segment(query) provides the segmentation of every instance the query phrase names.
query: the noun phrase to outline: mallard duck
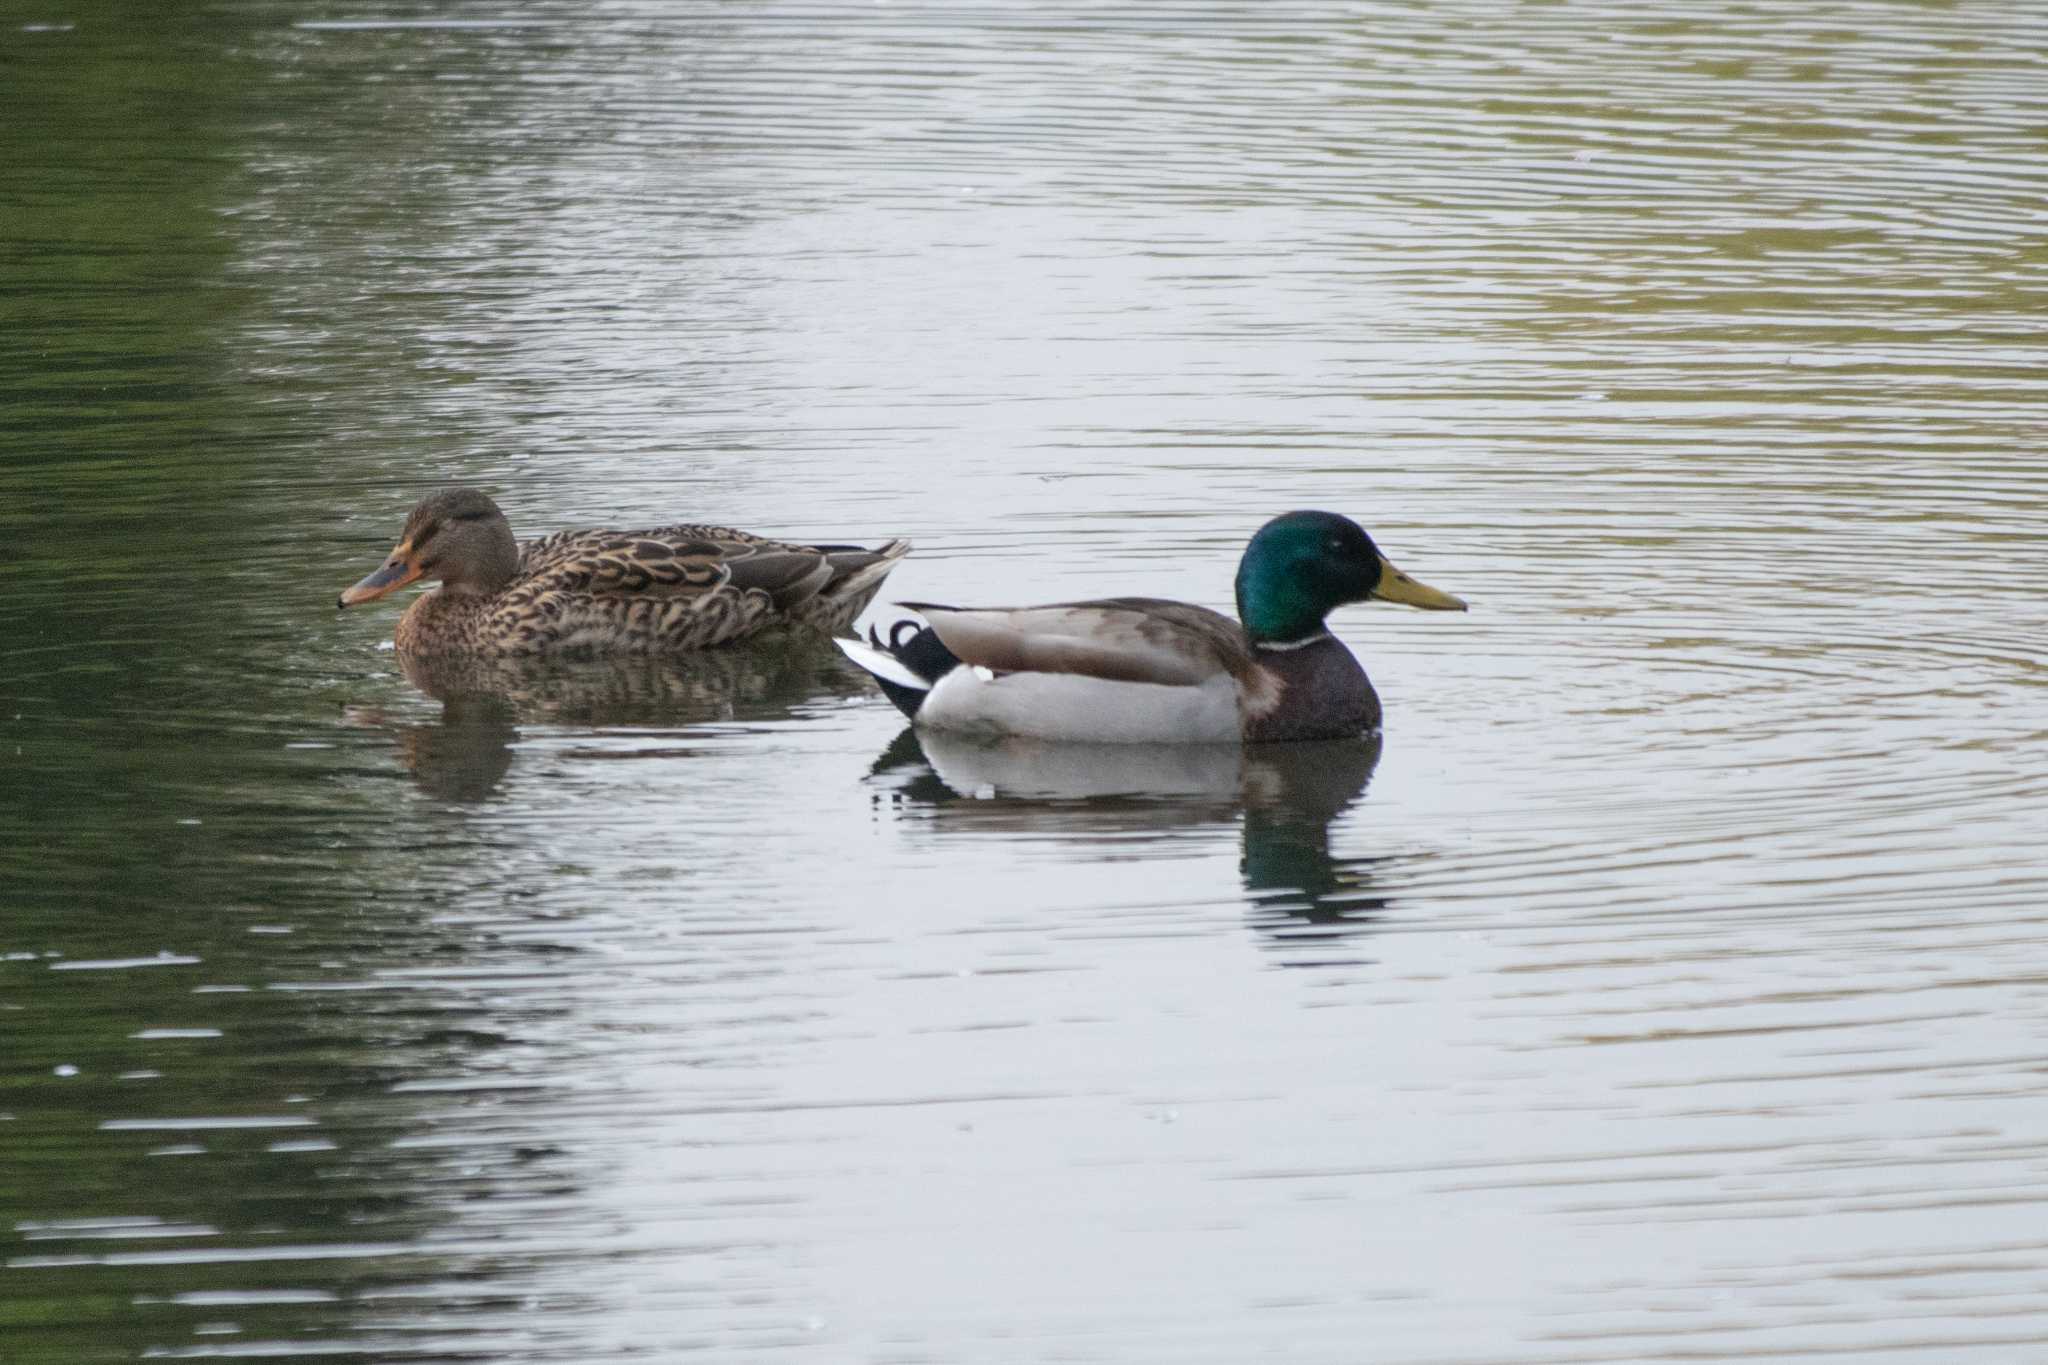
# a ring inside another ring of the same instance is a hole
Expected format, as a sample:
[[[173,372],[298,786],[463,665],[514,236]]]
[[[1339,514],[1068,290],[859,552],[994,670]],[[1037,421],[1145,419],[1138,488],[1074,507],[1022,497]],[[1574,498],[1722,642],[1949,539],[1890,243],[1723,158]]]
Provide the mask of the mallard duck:
[[[1343,738],[1378,728],[1380,701],[1358,660],[1326,630],[1325,617],[1337,605],[1376,599],[1432,610],[1466,610],[1464,601],[1412,579],[1387,561],[1364,530],[1343,515],[1298,510],[1275,518],[1252,536],[1234,581],[1239,622],[1199,606],[1161,599],[1127,597],[1022,608],[969,609],[925,603],[899,604],[917,616],[896,620],[886,633],[836,641],[918,726],[936,730],[1089,742],[1222,743]]]
[[[899,538],[872,550],[852,545],[796,545],[725,527],[685,524],[640,531],[590,529],[561,531],[521,547],[499,507],[481,490],[455,487],[429,495],[415,506],[385,564],[339,595],[339,607],[373,601],[417,580],[439,580],[443,586],[416,599],[396,625],[397,648],[418,654],[540,654],[578,650],[620,653],[680,652],[731,642],[783,624],[830,633],[847,629],[910,546]]]

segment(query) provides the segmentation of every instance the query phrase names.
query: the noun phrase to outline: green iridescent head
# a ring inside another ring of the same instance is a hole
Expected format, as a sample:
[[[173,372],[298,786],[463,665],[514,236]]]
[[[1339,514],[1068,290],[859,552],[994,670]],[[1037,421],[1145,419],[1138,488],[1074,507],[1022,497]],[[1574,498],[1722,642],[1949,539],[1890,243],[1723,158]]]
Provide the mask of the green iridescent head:
[[[1363,529],[1345,516],[1321,511],[1294,511],[1270,520],[1254,535],[1241,560],[1235,582],[1238,615],[1255,643],[1286,644],[1321,634],[1327,614],[1337,606],[1376,598],[1433,610],[1465,610],[1464,601],[1413,580],[1389,563]]]

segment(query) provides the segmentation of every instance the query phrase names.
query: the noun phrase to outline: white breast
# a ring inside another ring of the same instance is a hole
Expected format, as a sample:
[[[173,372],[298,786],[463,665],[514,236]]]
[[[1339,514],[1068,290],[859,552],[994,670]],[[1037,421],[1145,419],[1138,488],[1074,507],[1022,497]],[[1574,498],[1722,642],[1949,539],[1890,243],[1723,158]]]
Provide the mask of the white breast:
[[[1044,739],[1107,743],[1239,743],[1242,737],[1236,689],[1229,676],[1218,675],[1198,685],[1176,686],[1111,681],[1070,674],[1040,673],[989,674],[985,669],[953,668],[931,691],[916,714],[919,726],[970,734],[1027,736]]]

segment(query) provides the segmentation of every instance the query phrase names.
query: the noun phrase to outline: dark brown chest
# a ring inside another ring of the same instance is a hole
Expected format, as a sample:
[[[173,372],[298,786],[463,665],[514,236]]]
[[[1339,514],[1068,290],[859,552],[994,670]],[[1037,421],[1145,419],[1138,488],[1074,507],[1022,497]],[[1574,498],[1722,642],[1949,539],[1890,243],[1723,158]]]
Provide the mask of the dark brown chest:
[[[1246,739],[1255,742],[1346,738],[1377,729],[1382,717],[1380,701],[1365,672],[1349,649],[1332,636],[1292,649],[1255,649],[1257,660],[1279,685],[1279,699],[1271,711],[1248,722]]]

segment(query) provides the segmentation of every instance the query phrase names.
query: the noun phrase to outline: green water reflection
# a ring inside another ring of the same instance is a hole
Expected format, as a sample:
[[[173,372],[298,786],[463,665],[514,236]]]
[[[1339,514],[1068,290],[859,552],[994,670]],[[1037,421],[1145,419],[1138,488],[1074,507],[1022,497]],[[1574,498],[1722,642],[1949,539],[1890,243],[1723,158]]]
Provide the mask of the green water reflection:
[[[0,330],[7,338],[0,370],[0,576],[0,889],[5,1058],[0,1074],[0,1209],[9,1269],[0,1280],[0,1355],[21,1363],[130,1359],[226,1315],[242,1341],[337,1329],[366,1291],[448,1273],[457,1262],[420,1245],[453,1201],[563,1177],[508,1155],[473,1160],[461,1175],[400,1145],[430,1120],[422,1102],[393,1093],[404,1077],[472,1068],[504,1038],[464,1029],[461,1001],[376,999],[334,988],[385,966],[468,949],[468,939],[431,926],[436,893],[418,863],[366,837],[391,776],[351,776],[334,750],[294,747],[320,726],[320,690],[282,663],[276,630],[250,604],[293,587],[277,575],[280,548],[302,521],[262,492],[298,419],[270,410],[230,336],[263,292],[227,269],[237,249],[232,221],[265,120],[296,116],[254,95],[276,72],[250,53],[248,21],[173,6],[99,5],[57,30],[8,32],[0,41],[9,115],[0,121]],[[381,1243],[409,1249],[396,1263],[349,1250]],[[250,1257],[272,1267],[251,1294]]]

